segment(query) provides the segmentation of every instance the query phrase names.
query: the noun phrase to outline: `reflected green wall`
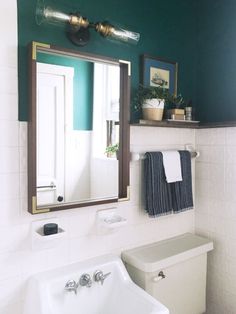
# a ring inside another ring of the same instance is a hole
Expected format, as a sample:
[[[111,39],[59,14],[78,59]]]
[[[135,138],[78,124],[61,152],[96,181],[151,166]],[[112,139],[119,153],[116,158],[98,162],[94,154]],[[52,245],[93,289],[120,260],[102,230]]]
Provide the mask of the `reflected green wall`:
[[[93,63],[80,60],[73,58],[51,55],[44,53],[37,53],[37,62],[47,63],[57,65],[72,67],[74,68],[74,84],[73,107],[73,128],[76,130],[91,130],[92,128],[93,97],[92,89],[93,91],[93,72],[94,68]]]
[[[178,92],[183,94],[188,99],[192,99],[194,105],[196,98],[196,88],[195,84],[196,62],[196,11],[195,0],[168,0],[162,1],[156,0],[142,1],[138,2],[135,0],[101,0],[96,2],[92,0],[69,0],[63,3],[68,7],[68,12],[79,11],[90,20],[95,22],[98,21],[108,20],[126,26],[135,31],[141,32],[141,39],[137,46],[130,46],[119,43],[113,43],[103,38],[98,34],[92,31],[90,43],[85,47],[77,47],[70,43],[62,29],[51,26],[37,26],[35,22],[35,14],[36,0],[18,0],[19,52],[19,120],[27,120],[28,114],[27,87],[27,46],[30,41],[36,41],[43,42],[74,49],[131,61],[132,65],[132,81],[131,79],[132,94],[137,87],[139,82],[139,65],[140,55],[145,54],[156,56],[179,62],[178,85]],[[61,0],[55,1],[56,8],[60,6]]]
[[[201,121],[210,122],[236,121],[236,53],[236,0],[228,0],[224,1],[220,0],[200,0],[197,2],[198,8],[198,45],[197,90],[197,107],[198,117]]]

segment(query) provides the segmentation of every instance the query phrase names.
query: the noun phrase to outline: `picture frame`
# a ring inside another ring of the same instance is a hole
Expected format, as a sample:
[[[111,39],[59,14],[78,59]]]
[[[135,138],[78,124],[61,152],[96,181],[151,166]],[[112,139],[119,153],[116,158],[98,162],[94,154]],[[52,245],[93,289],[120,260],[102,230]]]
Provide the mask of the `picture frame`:
[[[168,89],[170,93],[176,96],[177,94],[177,81],[178,67],[178,63],[160,58],[158,57],[154,57],[146,55],[142,55],[142,84],[147,87],[151,86],[160,87]]]

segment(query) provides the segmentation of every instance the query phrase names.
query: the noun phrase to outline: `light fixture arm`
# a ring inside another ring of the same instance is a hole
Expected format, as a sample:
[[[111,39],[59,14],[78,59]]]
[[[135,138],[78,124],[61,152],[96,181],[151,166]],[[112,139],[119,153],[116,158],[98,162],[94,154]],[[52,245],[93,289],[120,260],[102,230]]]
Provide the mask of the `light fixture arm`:
[[[71,26],[87,28],[89,25],[90,24],[87,18],[82,17],[79,13],[75,14],[70,15],[70,18],[69,23]]]
[[[98,32],[104,37],[110,36],[114,30],[114,27],[107,22],[98,22],[97,24],[96,22],[96,26],[95,28],[97,32]]]

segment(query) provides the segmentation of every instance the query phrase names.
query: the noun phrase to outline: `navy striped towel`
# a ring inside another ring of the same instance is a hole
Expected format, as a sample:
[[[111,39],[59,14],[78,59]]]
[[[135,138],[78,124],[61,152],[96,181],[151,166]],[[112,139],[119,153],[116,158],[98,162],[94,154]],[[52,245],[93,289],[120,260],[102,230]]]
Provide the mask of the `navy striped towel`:
[[[163,163],[163,157],[161,152],[148,152],[145,154],[144,165],[144,169],[145,191],[145,202],[146,200],[145,208],[149,215],[155,217],[155,216],[166,215],[172,212],[171,186],[166,181]]]
[[[171,183],[167,183],[165,176],[164,168],[163,163],[163,157],[161,152],[148,152],[145,154],[144,167],[145,193],[145,208],[149,215],[149,216],[154,217],[169,214],[173,212],[176,213],[193,208],[192,186],[191,165],[191,157],[190,152],[186,151],[179,151],[180,155],[182,176],[183,180],[178,182]]]
[[[181,164],[182,176],[182,181],[176,182],[172,184],[171,185],[172,204],[174,213],[176,213],[194,208],[193,207],[192,183],[191,164],[191,155],[189,151],[179,151],[180,155]]]

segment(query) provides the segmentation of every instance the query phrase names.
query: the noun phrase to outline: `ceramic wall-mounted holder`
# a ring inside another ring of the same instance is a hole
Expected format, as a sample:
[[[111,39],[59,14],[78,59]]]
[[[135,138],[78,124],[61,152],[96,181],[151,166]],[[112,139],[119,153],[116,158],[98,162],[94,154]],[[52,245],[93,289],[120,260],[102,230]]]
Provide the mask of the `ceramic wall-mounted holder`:
[[[32,222],[31,229],[31,245],[33,250],[37,250],[48,249],[53,248],[59,245],[64,238],[65,238],[66,234],[65,230],[61,227],[60,226],[60,222],[58,218],[52,218],[50,219],[45,219],[34,221]],[[49,223],[53,223],[58,224],[58,232],[54,234],[46,235],[44,235],[44,225]]]
[[[108,233],[113,232],[124,226],[126,223],[127,225],[127,219],[118,214],[116,208],[112,208],[110,209],[102,210],[97,212],[96,222],[97,228],[98,233]]]

